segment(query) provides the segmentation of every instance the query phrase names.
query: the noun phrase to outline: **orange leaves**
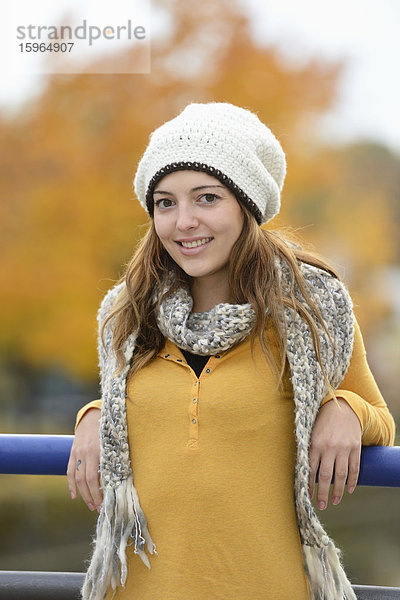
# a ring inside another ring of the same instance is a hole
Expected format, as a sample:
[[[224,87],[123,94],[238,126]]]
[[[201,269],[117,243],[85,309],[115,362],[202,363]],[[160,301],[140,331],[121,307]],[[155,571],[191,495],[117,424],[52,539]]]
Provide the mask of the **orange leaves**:
[[[13,351],[35,365],[56,363],[73,372],[92,378],[96,366],[95,335],[95,316],[100,297],[120,275],[131,254],[147,216],[134,198],[132,179],[151,130],[171,117],[191,101],[229,101],[255,110],[281,140],[288,157],[288,175],[283,194],[282,215],[273,224],[316,225],[303,233],[321,250],[355,264],[361,280],[370,264],[379,265],[394,256],[393,214],[389,188],[383,185],[393,169],[384,157],[377,157],[368,146],[363,153],[316,151],[311,119],[329,108],[334,100],[342,65],[325,65],[316,61],[299,68],[283,63],[278,51],[268,45],[255,44],[248,19],[232,0],[206,0],[195,4],[186,0],[159,0],[154,9],[167,11],[166,26],[152,40],[152,71],[150,75],[68,75],[51,77],[45,90],[12,120],[0,119],[0,137],[2,141],[0,227],[1,237],[0,352]],[[380,161],[375,185],[361,186],[364,168],[371,174],[376,160]],[[386,179],[380,175],[385,168]]]

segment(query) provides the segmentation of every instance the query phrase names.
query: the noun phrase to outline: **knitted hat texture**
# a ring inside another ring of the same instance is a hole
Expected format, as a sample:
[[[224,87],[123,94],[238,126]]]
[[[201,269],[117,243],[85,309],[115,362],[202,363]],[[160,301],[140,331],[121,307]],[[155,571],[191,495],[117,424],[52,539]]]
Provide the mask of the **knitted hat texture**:
[[[134,182],[135,192],[141,204],[149,214],[153,216],[153,190],[157,183],[166,175],[177,170],[194,170],[206,172],[217,178],[248,206],[260,224],[269,221],[280,211],[280,196],[286,171],[286,162],[284,153],[280,144],[268,127],[259,120],[258,116],[246,109],[227,103],[210,102],[205,104],[195,103],[190,104],[176,117],[157,128],[150,136],[149,144],[139,163]]]

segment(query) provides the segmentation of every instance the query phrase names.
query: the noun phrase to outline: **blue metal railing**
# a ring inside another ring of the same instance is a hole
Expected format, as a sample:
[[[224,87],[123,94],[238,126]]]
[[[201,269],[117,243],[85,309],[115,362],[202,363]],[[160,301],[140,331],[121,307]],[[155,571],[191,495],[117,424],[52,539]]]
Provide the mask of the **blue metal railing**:
[[[0,474],[25,474],[48,475],[65,475],[70,452],[74,437],[70,435],[13,434],[0,434]]]
[[[0,434],[0,474],[65,475],[73,439],[73,435]],[[84,573],[61,573],[0,571],[0,600],[18,600],[22,597],[26,600],[74,600],[80,597],[79,591],[83,581]],[[358,484],[366,486],[400,487],[400,447],[363,447],[362,451]],[[400,600],[400,588],[364,586],[353,586],[358,600]]]
[[[73,435],[0,434],[0,474],[30,474],[65,475],[70,452],[73,440]],[[400,487],[400,446],[390,447],[372,446],[362,448],[358,485],[386,487]]]

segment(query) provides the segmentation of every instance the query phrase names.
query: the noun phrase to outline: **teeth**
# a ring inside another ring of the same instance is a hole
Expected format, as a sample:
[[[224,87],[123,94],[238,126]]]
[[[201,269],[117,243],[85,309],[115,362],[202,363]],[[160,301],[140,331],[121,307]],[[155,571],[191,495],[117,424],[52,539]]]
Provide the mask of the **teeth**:
[[[212,240],[212,238],[203,238],[203,239],[191,242],[181,242],[181,245],[186,248],[192,248],[200,246],[205,244]]]

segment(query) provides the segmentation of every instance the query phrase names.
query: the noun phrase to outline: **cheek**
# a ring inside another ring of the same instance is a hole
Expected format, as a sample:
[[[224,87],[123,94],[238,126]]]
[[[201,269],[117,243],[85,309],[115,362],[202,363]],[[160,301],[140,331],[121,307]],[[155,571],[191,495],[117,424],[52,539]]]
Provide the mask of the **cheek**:
[[[156,233],[160,240],[166,239],[165,238],[167,234],[167,225],[165,221],[166,220],[161,219],[158,217],[154,217],[154,226]]]
[[[235,217],[234,221],[235,225],[232,228],[232,239],[234,240],[234,244],[240,236],[243,228],[244,223],[244,219],[243,214],[241,211],[235,215]]]

